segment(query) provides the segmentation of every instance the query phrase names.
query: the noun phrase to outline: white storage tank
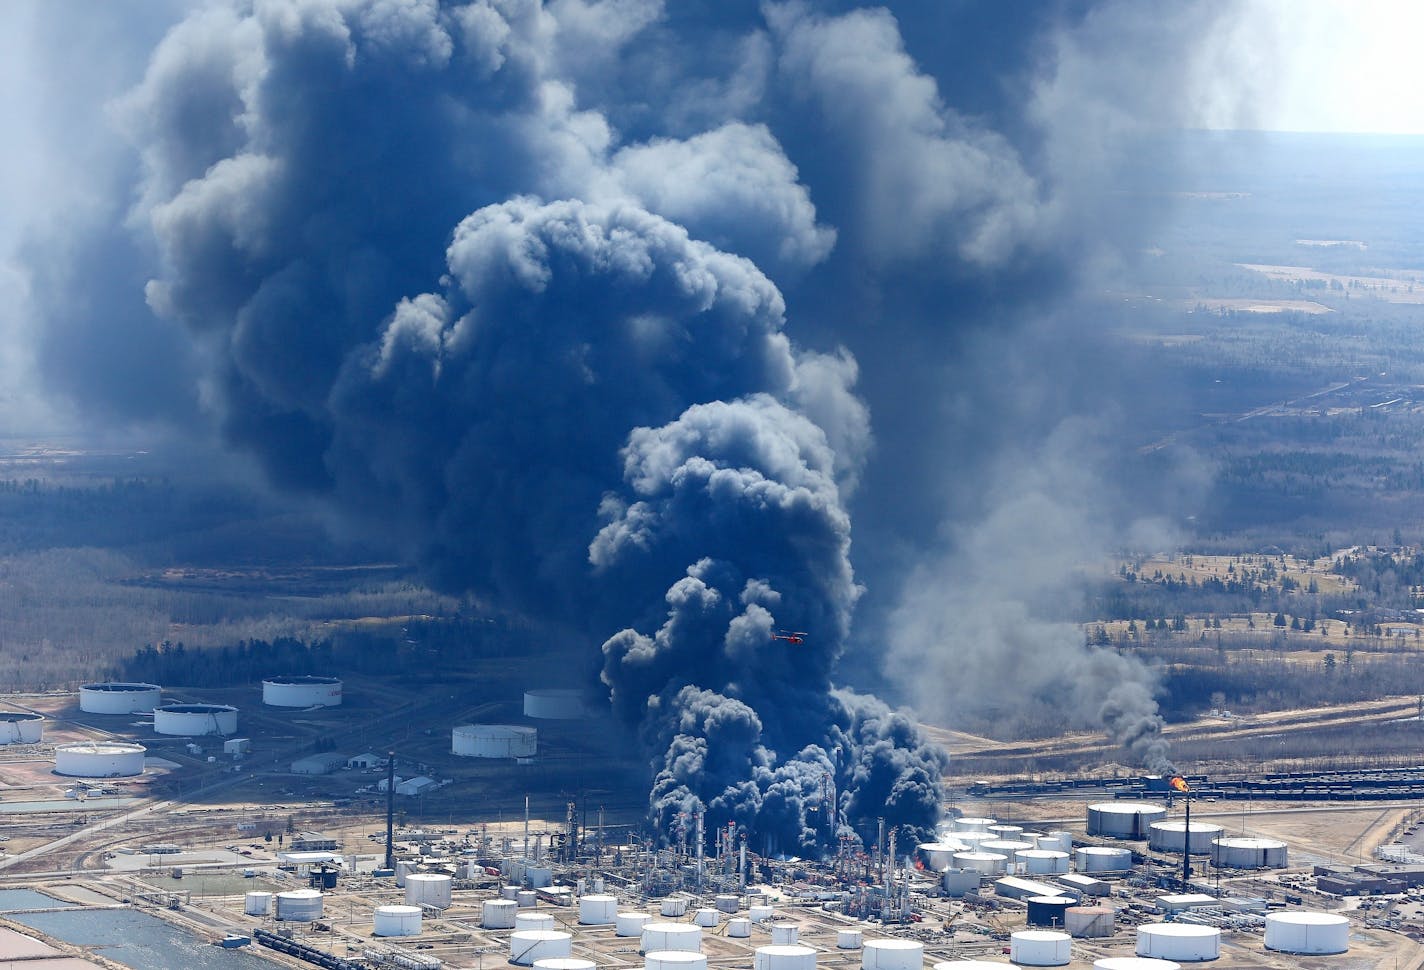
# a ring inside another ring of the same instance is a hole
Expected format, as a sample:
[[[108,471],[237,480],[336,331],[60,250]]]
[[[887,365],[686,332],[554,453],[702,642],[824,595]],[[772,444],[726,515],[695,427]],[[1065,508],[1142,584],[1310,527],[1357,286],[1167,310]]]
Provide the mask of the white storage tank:
[[[244,913],[247,915],[260,916],[264,917],[270,914],[272,903],[273,893],[266,891],[251,891],[244,894]]]
[[[754,963],[753,970],[814,970],[816,963],[816,950],[802,945],[770,945],[756,948],[754,955]]]
[[[1270,913],[1265,918],[1265,947],[1269,950],[1302,955],[1323,955],[1345,953],[1349,946],[1349,920],[1345,915],[1311,911]]]
[[[1187,923],[1163,923],[1143,924],[1137,927],[1136,952],[1137,956],[1150,957],[1179,962],[1193,962],[1217,959],[1220,953],[1220,930],[1216,927]]]
[[[276,919],[282,921],[308,922],[320,919],[323,914],[323,895],[320,891],[312,889],[299,889],[277,893],[275,898],[276,906]]]
[[[521,890],[518,885],[505,885],[500,888],[501,898],[510,901],[515,901],[517,904],[518,896]],[[399,865],[398,867],[398,875],[399,873]]]
[[[1246,837],[1224,837],[1212,840],[1211,856],[1213,864],[1219,867],[1240,869],[1283,868],[1287,866],[1287,847],[1285,842],[1273,839]]]
[[[374,912],[374,935],[381,937],[401,937],[418,936],[422,929],[422,910],[420,906],[402,905],[384,905],[376,908]]]
[[[615,923],[617,914],[617,898],[611,895],[599,894],[593,894],[580,897],[579,904],[579,923],[583,925],[609,925]]]
[[[862,931],[858,929],[839,929],[837,932],[837,949],[861,949],[863,936]]]
[[[0,745],[38,743],[43,736],[44,715],[31,712],[22,712],[0,711]]]
[[[1029,875],[1060,874],[1069,872],[1070,858],[1068,852],[1037,849],[1027,849],[1017,851],[1015,861],[1023,865],[1025,873]]]
[[[532,890],[524,890],[522,889],[517,891],[515,898],[518,905],[521,909],[528,908],[534,908],[537,904],[537,893]]]
[[[1036,837],[1034,840],[1036,849],[1054,851],[1071,852],[1073,847],[1073,837],[1071,832],[1064,830],[1055,830]]]
[[[509,962],[519,965],[530,966],[537,961],[552,958],[569,958],[571,954],[571,937],[569,933],[545,930],[530,930],[511,933]]]
[[[1021,826],[1006,824],[996,824],[986,826],[986,831],[992,834],[998,839],[1009,841],[1022,841],[1019,837],[1024,830]]]
[[[1064,928],[1073,938],[1102,938],[1111,937],[1115,931],[1115,910],[1109,906],[1074,906],[1067,909],[1064,915]]]
[[[645,953],[645,970],[707,970],[707,957],[699,952],[685,951],[653,951]]]
[[[685,915],[687,910],[687,899],[683,897],[669,897],[662,900],[660,907],[660,915],[667,917],[680,917]]]
[[[230,735],[237,731],[238,709],[229,705],[207,704],[167,704],[155,708],[153,726],[156,734],[183,736]]]
[[[928,870],[935,872],[939,872],[953,864],[953,855],[958,852],[970,851],[970,846],[965,843],[954,840],[946,840],[937,842],[918,844],[917,851],[920,859]]]
[[[146,749],[143,745],[127,742],[76,742],[55,746],[55,773],[66,776],[92,778],[131,777],[142,774]]]
[[[343,685],[340,679],[333,677],[301,675],[271,677],[262,681],[262,701],[265,705],[290,708],[333,707],[342,705]]]
[[[726,934],[729,938],[749,938],[751,934],[751,919],[744,917],[736,917],[728,920]]]
[[[109,682],[84,685],[80,687],[80,710],[87,713],[110,714],[129,714],[152,711],[161,704],[161,687],[146,683]]]
[[[649,922],[643,927],[639,949],[645,953],[657,951],[678,950],[682,951],[701,952],[702,928],[689,924],[661,922]]]
[[[1001,875],[1006,871],[1007,857],[1002,853],[976,852],[955,853],[954,858],[954,864],[956,868],[973,870],[985,875]]]
[[[978,817],[962,817],[952,821],[952,831],[957,832],[987,832],[989,826],[997,824],[997,819]]]
[[[641,936],[643,929],[651,920],[650,914],[639,912],[624,912],[616,914],[615,929],[615,935],[619,937],[630,937]]]
[[[877,939],[863,942],[861,970],[922,970],[924,957],[924,945],[918,941],[899,939]]]
[[[424,873],[416,872],[406,875],[405,898],[407,904],[421,906],[429,906],[440,909],[450,908],[451,903],[452,877],[443,873]]]
[[[775,914],[774,906],[759,904],[757,905],[751,905],[748,910],[749,917],[753,923],[760,923],[773,918]]]
[[[569,720],[580,719],[589,716],[589,699],[585,691],[578,689],[542,688],[525,691],[523,699],[523,712],[525,717],[537,719]]]
[[[1145,957],[1110,957],[1094,961],[1094,970],[1181,970],[1181,964],[1168,960]]]
[[[799,943],[799,924],[787,921],[785,922],[774,922],[769,924],[772,945],[786,946],[793,945]]]
[[[735,914],[740,908],[740,897],[732,894],[717,894],[714,899],[714,905],[718,911],[727,914]]]
[[[1020,966],[1063,966],[1071,961],[1071,937],[1066,933],[1047,930],[1025,930],[1012,933],[1010,937],[1010,962]]]
[[[536,728],[519,725],[491,724],[470,724],[455,727],[452,732],[452,753],[458,756],[492,758],[519,758],[534,757],[537,753],[537,732]]]
[[[1087,812],[1087,833],[1092,836],[1137,840],[1149,837],[1151,823],[1165,820],[1167,812],[1163,806],[1147,803],[1124,802],[1097,803],[1089,806]]]
[[[518,904],[514,900],[500,899],[492,899],[483,901],[481,927],[487,929],[509,929],[514,927],[518,909]]]
[[[1034,844],[1030,842],[996,839],[979,843],[978,851],[986,853],[997,853],[1006,857],[1007,862],[1012,863],[1017,861],[1017,854],[1022,851],[1030,851],[1034,849]]]
[[[713,908],[699,908],[694,915],[694,923],[699,926],[706,928],[717,927],[720,923],[721,915],[717,909]]]
[[[1189,841],[1191,854],[1206,854],[1210,852],[1212,841],[1222,836],[1224,830],[1221,825],[1208,822],[1195,821],[1191,823],[1190,839],[1188,836],[1186,822],[1181,820],[1168,820],[1154,823],[1150,827],[1149,847],[1155,851],[1180,853],[1186,850]]]
[[[965,846],[964,851],[977,851],[982,843],[989,841],[998,841],[992,833],[982,832],[972,832],[956,833],[947,837],[942,841],[949,842],[956,842]]]
[[[1128,848],[1085,846],[1074,849],[1074,857],[1077,870],[1082,873],[1101,873],[1126,872],[1130,870],[1132,865],[1132,853]]]
[[[516,914],[514,927],[516,931],[551,930],[557,929],[554,916],[550,914],[534,912],[521,912]]]

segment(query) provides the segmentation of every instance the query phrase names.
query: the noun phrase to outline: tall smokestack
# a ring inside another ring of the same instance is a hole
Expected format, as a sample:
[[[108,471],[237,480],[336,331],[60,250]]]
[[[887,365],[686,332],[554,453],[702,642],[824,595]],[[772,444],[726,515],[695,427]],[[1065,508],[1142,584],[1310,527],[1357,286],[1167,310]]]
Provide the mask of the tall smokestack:
[[[387,757],[387,800],[386,823],[386,845],[385,868],[394,869],[394,850],[393,829],[395,784],[394,773],[395,755],[394,751],[389,751]]]

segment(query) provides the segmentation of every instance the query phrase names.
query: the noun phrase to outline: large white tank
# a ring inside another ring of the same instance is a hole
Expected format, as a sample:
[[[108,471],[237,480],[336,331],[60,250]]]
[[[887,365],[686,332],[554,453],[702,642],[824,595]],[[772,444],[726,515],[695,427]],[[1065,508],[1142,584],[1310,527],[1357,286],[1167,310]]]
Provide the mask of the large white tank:
[[[0,745],[38,743],[43,736],[44,715],[31,712],[20,712],[0,711]]]
[[[740,897],[732,894],[717,894],[714,898],[714,905],[718,911],[727,914],[735,914],[740,908]]]
[[[971,832],[955,833],[947,837],[944,841],[951,841],[960,843],[967,847],[964,851],[977,851],[981,844],[988,841],[998,841],[992,833],[980,831],[978,832]]]
[[[579,904],[579,923],[583,925],[609,925],[615,923],[617,914],[617,898],[611,895],[595,894],[580,897]]]
[[[953,864],[953,855],[958,852],[970,851],[970,847],[965,843],[956,840],[948,839],[943,841],[920,844],[917,849],[920,858],[931,872],[939,872]]]
[[[707,970],[707,959],[705,955],[699,952],[685,951],[652,951],[645,953],[645,970]]]
[[[861,930],[857,929],[839,929],[837,932],[837,949],[860,949],[863,941],[863,935]]]
[[[452,753],[458,756],[492,758],[515,758],[534,757],[537,753],[537,729],[528,726],[497,724],[470,724],[455,727],[452,732]]]
[[[571,934],[564,932],[541,930],[517,931],[511,934],[509,962],[519,965],[529,966],[540,960],[554,958],[567,958],[571,956]]]
[[[1132,863],[1132,852],[1126,848],[1090,846],[1074,848],[1074,857],[1077,870],[1081,873],[1108,873],[1130,871]]]
[[[532,890],[521,890],[516,893],[516,901],[521,909],[526,908],[534,908],[537,904],[537,893]]]
[[[481,927],[487,929],[509,929],[514,927],[518,911],[517,901],[503,899],[493,899],[483,901]]]
[[[980,817],[962,817],[952,821],[952,830],[957,833],[962,832],[987,832],[989,826],[997,823],[996,819]]]
[[[694,923],[700,927],[709,928],[716,927],[720,924],[721,914],[715,908],[707,907],[697,909],[694,915]]]
[[[980,842],[977,850],[986,853],[995,853],[1004,855],[1009,863],[1017,862],[1017,854],[1022,851],[1029,851],[1034,849],[1034,844],[1030,842],[997,839]]]
[[[1240,837],[1224,837],[1212,840],[1211,856],[1213,864],[1220,867],[1241,869],[1282,868],[1287,867],[1287,847],[1285,842],[1266,838]]]
[[[1167,811],[1163,806],[1147,803],[1124,802],[1097,803],[1089,806],[1087,812],[1087,834],[1095,836],[1126,839],[1147,839],[1151,824],[1166,819]]]
[[[1071,852],[1073,847],[1073,837],[1071,832],[1064,830],[1055,830],[1036,837],[1034,841],[1037,849],[1053,851]]]
[[[794,945],[799,942],[799,924],[787,921],[769,923],[769,927],[772,945],[785,946]]]
[[[1001,875],[1006,871],[1007,861],[1007,856],[1000,853],[995,853],[975,851],[971,852],[958,853],[954,854],[954,864],[956,868],[973,870],[985,875]]]
[[[728,920],[726,933],[729,938],[749,938],[751,934],[751,919],[744,917],[735,917]]]
[[[987,826],[986,831],[994,835],[996,839],[1011,841],[1023,841],[1019,837],[1024,830],[1022,826],[995,823]]]
[[[1115,910],[1109,906],[1077,906],[1066,909],[1064,916],[1064,928],[1073,938],[1102,938],[1111,937],[1115,930]]]
[[[564,689],[544,688],[528,690],[524,693],[523,704],[524,717],[539,719],[571,720],[589,716],[589,706],[586,692],[578,689]]]
[[[374,935],[381,937],[405,937],[420,935],[422,928],[422,910],[420,906],[402,905],[384,905],[376,908],[374,912]]]
[[[1181,964],[1168,960],[1145,957],[1109,957],[1096,960],[1093,965],[1094,970],[1181,970]]]
[[[1068,852],[1037,849],[1026,849],[1017,851],[1015,861],[1024,865],[1026,875],[1060,874],[1068,873],[1070,858]]]
[[[451,901],[452,879],[449,875],[441,873],[417,873],[409,873],[406,878],[405,899],[407,904],[421,906],[429,906],[441,909],[449,908]]]
[[[661,922],[649,922],[643,927],[639,949],[646,954],[648,952],[674,950],[701,952],[702,928],[689,924]]]
[[[877,939],[864,942],[862,949],[862,970],[921,970],[923,965],[924,951],[923,944],[917,941],[901,939]]]
[[[112,714],[128,714],[151,711],[161,704],[161,688],[155,684],[112,682],[83,685],[80,689],[80,710],[87,713]]]
[[[307,708],[319,706],[333,707],[342,705],[343,685],[340,679],[333,677],[301,675],[271,677],[262,681],[262,700],[265,705],[294,708]]]
[[[312,889],[300,889],[276,893],[276,919],[284,921],[308,922],[320,919],[323,914],[323,895],[320,891]]]
[[[1220,838],[1224,830],[1221,825],[1208,822],[1195,821],[1191,823],[1190,839],[1188,839],[1186,822],[1181,820],[1168,820],[1154,823],[1150,827],[1149,845],[1151,849],[1164,852],[1184,852],[1190,840],[1190,853],[1195,854],[1206,854],[1210,852],[1212,840]]]
[[[643,929],[647,923],[651,922],[650,914],[639,912],[621,912],[616,915],[615,928],[615,935],[619,937],[628,937],[641,936]]]
[[[266,891],[251,891],[244,894],[244,914],[249,915],[266,917],[271,912],[273,893]]]
[[[184,736],[231,735],[237,731],[237,708],[228,705],[206,704],[169,704],[154,708],[154,731],[159,734]]]
[[[1010,937],[1010,962],[1022,966],[1064,966],[1071,960],[1071,937],[1066,933],[1048,930],[1025,930],[1012,933]]]
[[[520,912],[515,916],[515,931],[556,930],[556,921],[552,914],[533,912]]]
[[[55,772],[61,775],[90,778],[128,777],[142,774],[146,749],[143,745],[127,742],[76,742],[55,746]]]
[[[685,915],[687,910],[687,899],[684,897],[669,897],[662,900],[660,907],[660,915],[667,917],[680,917]]]
[[[1270,913],[1265,918],[1265,947],[1270,950],[1303,955],[1321,955],[1345,953],[1349,945],[1349,920],[1345,915],[1311,911]]]
[[[1143,924],[1137,927],[1136,952],[1138,956],[1150,957],[1179,962],[1192,962],[1216,959],[1220,953],[1220,930],[1216,927],[1187,923],[1163,923]]]
[[[770,945],[755,948],[753,970],[814,970],[816,963],[816,950],[802,945]]]

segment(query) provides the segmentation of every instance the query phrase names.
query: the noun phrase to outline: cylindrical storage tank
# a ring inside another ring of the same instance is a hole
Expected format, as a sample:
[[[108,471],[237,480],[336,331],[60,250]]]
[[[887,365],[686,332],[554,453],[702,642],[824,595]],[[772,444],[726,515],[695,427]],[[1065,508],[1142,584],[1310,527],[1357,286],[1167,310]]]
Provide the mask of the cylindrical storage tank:
[[[954,854],[958,852],[971,851],[970,846],[963,842],[947,840],[939,842],[918,844],[917,850],[920,858],[928,870],[938,872],[952,865]]]
[[[1035,840],[1035,847],[1042,850],[1071,852],[1073,847],[1073,837],[1071,832],[1063,830],[1054,830],[1039,836]]]
[[[987,832],[989,826],[997,823],[997,819],[977,817],[963,817],[953,820],[952,826],[953,832]]]
[[[699,908],[694,915],[694,923],[699,926],[706,928],[715,927],[720,924],[721,914],[714,908]]]
[[[487,929],[509,929],[514,927],[518,909],[517,903],[512,900],[499,899],[483,901],[481,927]]]
[[[751,934],[751,919],[744,917],[737,917],[732,919],[728,920],[726,933],[729,938],[749,938]]]
[[[536,970],[596,970],[596,963],[590,960],[570,957],[571,958],[548,958],[535,961],[533,965]]]
[[[1191,854],[1206,854],[1210,852],[1212,841],[1220,837],[1224,831],[1222,826],[1214,823],[1195,821],[1191,823],[1190,837],[1188,837],[1186,822],[1181,820],[1168,820],[1154,823],[1150,827],[1149,847],[1155,851],[1180,853],[1187,850],[1189,841]]]
[[[687,898],[677,897],[663,899],[660,906],[660,912],[662,916],[673,917],[680,917],[685,915],[687,910]]]
[[[244,894],[244,911],[245,915],[262,916],[268,916],[271,909],[273,894],[267,891],[251,891]]]
[[[1180,964],[1169,960],[1145,957],[1110,957],[1100,959],[1094,962],[1094,970],[1181,970]]]
[[[761,923],[774,917],[775,913],[774,907],[767,905],[751,905],[748,911],[749,917],[753,923]]]
[[[772,945],[755,948],[753,970],[814,970],[816,963],[816,950],[802,945]]]
[[[1015,841],[1022,841],[1019,837],[1023,830],[1022,826],[995,823],[986,827],[986,831],[994,835],[997,839]]]
[[[615,935],[619,937],[628,937],[641,936],[643,929],[651,920],[651,916],[647,913],[635,912],[625,912],[616,914],[615,929]]]
[[[607,925],[614,924],[617,916],[617,900],[615,896],[599,894],[593,894],[580,897],[579,902],[579,923],[583,925]]]
[[[571,954],[571,937],[569,933],[545,930],[530,930],[511,933],[509,962],[519,965],[529,966],[539,960],[555,958],[568,958]]]
[[[146,683],[111,682],[83,685],[80,689],[80,707],[82,712],[104,714],[129,714],[152,711],[161,704],[161,690],[159,686]]]
[[[301,889],[276,893],[276,906],[275,916],[277,920],[285,921],[310,922],[321,918],[323,914],[323,894],[319,891],[311,889]]]
[[[1102,938],[1111,937],[1115,931],[1115,910],[1108,906],[1073,906],[1066,909],[1064,927],[1071,936],[1077,938]]]
[[[525,717],[537,719],[548,719],[565,720],[580,719],[588,716],[588,707],[586,694],[583,690],[573,689],[541,688],[526,691],[523,696],[523,712]]]
[[[945,894],[953,898],[959,898],[971,892],[978,892],[983,877],[981,873],[975,869],[955,868],[948,868],[943,871],[942,884]]]
[[[1285,842],[1264,838],[1240,837],[1225,837],[1212,840],[1211,856],[1213,864],[1219,867],[1243,869],[1274,868],[1284,868],[1287,864],[1287,847]]]
[[[37,743],[42,739],[44,716],[39,713],[0,711],[0,745]]]
[[[452,753],[458,756],[493,758],[510,758],[533,757],[537,754],[537,730],[532,727],[517,725],[487,724],[470,724],[455,727],[452,731]]]
[[[1020,841],[1002,840],[996,839],[979,843],[978,851],[986,853],[995,853],[1005,855],[1007,862],[1017,862],[1017,853],[1034,849],[1033,843]]]
[[[292,708],[307,708],[319,706],[333,707],[342,705],[343,681],[333,677],[300,675],[274,677],[262,680],[262,700],[265,705]]]
[[[717,894],[714,899],[715,908],[720,912],[728,914],[734,914],[740,909],[740,897],[732,894]]]
[[[1070,858],[1068,852],[1037,849],[1026,849],[1016,853],[1015,861],[1024,865],[1026,874],[1033,875],[1068,873]]]
[[[923,944],[917,941],[898,939],[877,939],[864,942],[862,948],[862,970],[921,970],[923,963]]]
[[[405,937],[420,935],[422,927],[422,910],[419,906],[401,905],[384,905],[376,908],[374,912],[374,935],[381,937]]]
[[[985,875],[1001,875],[1006,871],[1007,857],[1002,853],[976,852],[955,853],[954,862],[956,868],[973,870]]]
[[[534,908],[537,904],[537,893],[532,890],[524,890],[522,889],[517,891],[515,899],[518,905],[521,909],[528,908]]]
[[[1035,927],[1047,927],[1060,930],[1066,928],[1066,910],[1075,903],[1072,898],[1052,896],[1043,897],[1027,897],[1027,925]]]
[[[1074,849],[1074,857],[1077,870],[1081,873],[1109,873],[1130,871],[1132,864],[1132,851],[1126,848],[1087,846]]]
[[[645,953],[645,970],[707,970],[707,957],[699,952],[685,951],[652,951]]]
[[[215,735],[231,735],[237,731],[237,708],[228,705],[206,704],[170,704],[154,708],[153,726],[155,733],[165,735],[192,736]]]
[[[1071,961],[1071,937],[1066,933],[1047,930],[1025,930],[1012,933],[1010,939],[1010,962],[1022,966],[1063,966]]]
[[[407,904],[421,906],[429,906],[441,909],[448,908],[451,904],[452,877],[442,873],[409,873],[406,878],[405,899]]]
[[[996,837],[992,833],[980,831],[982,832],[974,832],[954,833],[944,840],[958,842],[966,846],[966,851],[977,851],[979,846],[988,841],[995,841]]]
[[[1087,834],[1095,836],[1126,839],[1147,839],[1152,823],[1165,820],[1167,812],[1164,807],[1149,803],[1124,802],[1097,803],[1089,806],[1087,812]]]
[[[519,931],[552,930],[556,929],[555,917],[551,914],[532,912],[518,912],[515,917],[514,930]]]
[[[1265,947],[1270,950],[1303,955],[1322,955],[1343,953],[1348,950],[1349,920],[1345,915],[1310,911],[1269,913],[1265,919]]]
[[[674,950],[700,952],[702,932],[700,927],[682,923],[650,922],[644,925],[641,935],[640,950],[646,953],[655,951]]]
[[[857,929],[839,929],[837,932],[837,948],[852,950],[861,948],[863,935],[861,930]]]
[[[76,742],[55,746],[55,772],[60,775],[90,778],[128,777],[142,774],[146,749],[143,745],[127,742]]]
[[[1138,956],[1151,957],[1180,962],[1192,962],[1217,959],[1220,952],[1220,930],[1215,927],[1195,924],[1175,922],[1144,924],[1137,927],[1136,952]]]
[[[521,890],[519,886],[515,885],[505,885],[500,888],[501,898],[510,901],[517,901]]]
[[[774,922],[769,925],[772,944],[782,946],[796,945],[799,941],[799,924],[792,922]]]

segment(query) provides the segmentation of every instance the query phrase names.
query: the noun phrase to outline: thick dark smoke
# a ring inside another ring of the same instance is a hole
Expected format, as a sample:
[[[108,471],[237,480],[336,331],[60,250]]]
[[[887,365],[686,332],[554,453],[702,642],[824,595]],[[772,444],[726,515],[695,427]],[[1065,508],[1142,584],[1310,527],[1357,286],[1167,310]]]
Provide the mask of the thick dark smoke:
[[[1104,205],[1105,141],[1142,105],[1114,103],[1090,65],[1104,59],[1117,81],[1152,74],[1167,49],[1209,39],[1224,6],[1179,5],[1137,60],[1113,46],[1114,25],[1152,32],[1136,4],[1051,4],[1034,23],[994,2],[873,8],[849,2],[538,0],[234,0],[193,11],[152,51],[144,77],[109,108],[132,148],[113,168],[109,205],[81,226],[83,246],[48,239],[33,252],[55,292],[35,297],[50,326],[39,359],[81,405],[115,418],[210,426],[279,485],[330,504],[352,528],[399,546],[444,587],[477,591],[603,643],[602,675],[618,715],[639,730],[652,755],[654,816],[705,808],[711,826],[736,818],[772,848],[804,852],[835,839],[822,793],[831,782],[840,818],[864,832],[877,816],[916,829],[933,824],[944,760],[902,713],[836,686],[863,591],[851,564],[850,501],[875,530],[881,619],[897,586],[907,591],[888,656],[933,697],[942,678],[1056,662],[1080,699],[1149,759],[1160,739],[1150,678],[1134,662],[1063,643],[1051,621],[1014,621],[1022,602],[962,568],[975,516],[1023,529],[1029,510],[959,503],[984,483],[995,449],[973,457],[958,444],[1000,436],[1008,426],[944,390],[981,326],[1018,329],[1044,293],[1070,293],[1082,260],[1097,265],[1135,241],[1134,216]],[[114,266],[93,242],[124,239]],[[802,645],[771,638],[779,628],[807,632]],[[976,606],[949,626],[945,602]],[[875,668],[882,651],[860,648],[855,663]]]

